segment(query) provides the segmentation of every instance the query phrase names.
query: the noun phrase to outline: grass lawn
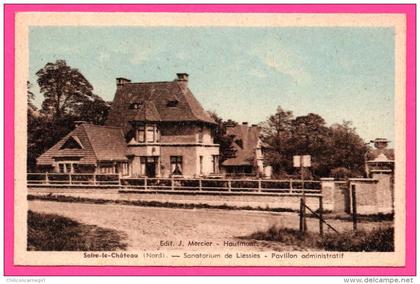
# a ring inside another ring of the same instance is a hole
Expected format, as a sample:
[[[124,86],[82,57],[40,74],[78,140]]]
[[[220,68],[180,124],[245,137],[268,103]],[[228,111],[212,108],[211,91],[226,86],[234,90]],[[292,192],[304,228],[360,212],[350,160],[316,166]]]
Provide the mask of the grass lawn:
[[[107,229],[92,225],[86,225],[65,217],[53,214],[44,214],[28,211],[28,217],[27,222],[28,226],[27,243],[27,250],[32,251],[103,251],[126,250],[127,244],[123,242],[127,236],[123,233],[119,232],[115,230]]]
[[[368,252],[385,252],[394,251],[394,227],[376,228],[370,231],[359,230],[354,232],[350,231],[339,233],[330,233],[326,234],[321,238],[319,234],[311,232],[308,232],[304,235],[298,230],[273,226],[266,231],[259,231],[250,235],[245,239],[252,239],[279,242],[290,245],[294,245],[305,249],[309,248],[316,249],[322,249],[328,251],[348,251],[359,252],[363,251]]]

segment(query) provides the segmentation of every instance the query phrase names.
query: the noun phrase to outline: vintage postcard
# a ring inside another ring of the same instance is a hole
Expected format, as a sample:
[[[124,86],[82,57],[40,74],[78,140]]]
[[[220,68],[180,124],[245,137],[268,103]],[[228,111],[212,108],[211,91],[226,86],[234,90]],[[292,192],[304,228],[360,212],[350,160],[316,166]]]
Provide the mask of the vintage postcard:
[[[403,13],[319,13],[243,12],[139,11],[28,11],[15,13],[14,102],[14,213],[13,266],[25,266],[244,267],[405,267],[407,260],[407,190],[407,132],[407,88],[407,15]]]

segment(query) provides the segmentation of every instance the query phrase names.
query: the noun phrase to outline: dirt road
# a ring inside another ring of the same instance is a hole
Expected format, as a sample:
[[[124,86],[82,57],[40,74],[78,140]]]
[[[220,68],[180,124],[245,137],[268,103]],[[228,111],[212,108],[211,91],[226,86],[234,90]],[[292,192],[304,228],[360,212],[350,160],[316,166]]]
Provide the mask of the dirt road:
[[[184,247],[189,241],[212,242],[212,249],[219,247],[224,250],[228,249],[245,251],[250,250],[256,251],[271,250],[303,250],[302,248],[283,245],[278,243],[270,242],[258,242],[257,247],[242,247],[226,246],[225,241],[237,242],[240,237],[247,236],[259,230],[267,230],[272,224],[290,228],[298,228],[298,215],[294,213],[274,213],[264,212],[203,209],[183,209],[155,208],[120,205],[103,205],[41,201],[29,201],[29,209],[36,212],[58,214],[84,223],[117,230],[128,234],[128,250],[163,250],[180,249],[178,245],[182,239]],[[350,229],[351,223],[335,220],[332,224],[341,230]],[[308,226],[309,230],[316,232],[318,228],[318,222],[314,219],[308,219]],[[203,247],[189,246],[184,249],[193,250],[202,250]],[[162,242],[173,243],[168,246],[161,246]]]

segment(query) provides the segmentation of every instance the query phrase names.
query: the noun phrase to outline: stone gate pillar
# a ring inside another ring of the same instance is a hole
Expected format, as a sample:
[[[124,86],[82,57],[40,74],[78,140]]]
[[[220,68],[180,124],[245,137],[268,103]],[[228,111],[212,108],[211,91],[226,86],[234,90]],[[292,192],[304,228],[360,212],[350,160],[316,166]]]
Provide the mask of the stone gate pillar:
[[[334,211],[335,207],[334,205],[335,201],[334,195],[335,187],[335,183],[334,178],[321,178],[321,187],[323,198],[323,206],[324,210],[327,210]]]

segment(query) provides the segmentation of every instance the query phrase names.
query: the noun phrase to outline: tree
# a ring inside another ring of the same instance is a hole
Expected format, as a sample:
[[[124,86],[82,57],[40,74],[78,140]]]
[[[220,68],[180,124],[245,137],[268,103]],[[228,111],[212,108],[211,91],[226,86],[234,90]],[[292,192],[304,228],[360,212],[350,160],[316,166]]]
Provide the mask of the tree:
[[[93,88],[86,78],[80,73],[78,69],[74,69],[67,65],[65,60],[58,60],[54,63],[48,63],[35,74],[38,76],[37,82],[40,88],[40,92],[44,95],[45,99],[42,104],[42,109],[43,113],[59,118],[63,117],[65,115],[73,115],[77,108],[82,104],[92,99],[93,93],[92,95]]]
[[[329,147],[330,143],[330,133],[325,121],[322,117],[316,114],[310,113],[308,115],[296,117],[292,122],[292,135],[290,143],[293,145],[293,155],[311,155],[311,168],[313,173],[317,176],[325,176],[329,175],[329,170],[328,166],[330,153],[334,150]]]
[[[367,146],[358,134],[350,121],[343,121],[343,124],[334,124],[330,127],[331,133],[331,140],[332,144],[331,147],[335,150],[331,156],[331,161],[330,165],[331,169],[344,168],[350,172],[349,176],[364,176],[365,159],[364,157],[368,150]]]
[[[220,163],[221,163],[227,159],[233,157],[234,155],[234,149],[232,144],[233,140],[233,138],[226,135],[226,129],[228,125],[233,125],[233,126],[237,125],[237,122],[231,120],[225,121],[214,112],[210,111],[209,112],[210,116],[216,121],[217,125],[214,130],[214,143],[219,144],[220,148]]]
[[[81,120],[100,125],[104,124],[111,105],[104,101],[100,96],[93,94],[93,88],[81,73],[76,69],[67,66],[65,60],[58,60],[54,63],[47,63],[44,68],[40,70],[36,73],[38,77],[37,81],[45,98],[42,104],[41,112],[39,112],[33,104],[34,95],[31,89],[31,85],[28,81],[28,145],[27,149],[28,153],[27,166],[29,172],[35,170],[36,160],[39,156],[55,144],[72,130],[74,129],[75,121]]]
[[[285,110],[279,106],[275,114],[269,116],[266,122],[262,123],[262,140],[272,147],[265,155],[267,163],[271,165],[275,174],[280,177],[292,172],[293,168],[292,161],[293,151],[290,142],[292,135],[292,130],[293,112]]]
[[[318,114],[310,113],[306,115],[293,118],[292,112],[283,110],[280,106],[274,115],[270,116],[263,125],[263,140],[273,148],[267,153],[266,158],[273,168],[273,174],[280,176],[293,174],[297,174],[298,169],[293,168],[292,161],[294,155],[311,155],[312,169],[312,176],[318,177],[334,175],[338,177],[346,177],[363,175],[364,163],[364,156],[367,150],[363,141],[358,135],[354,127],[352,127],[351,122],[345,121],[341,124],[335,124],[330,127],[327,126],[325,120]]]
[[[75,109],[75,117],[79,120],[88,122],[99,125],[103,125],[106,121],[111,104],[105,101],[97,95],[93,95],[90,99],[79,105]]]

